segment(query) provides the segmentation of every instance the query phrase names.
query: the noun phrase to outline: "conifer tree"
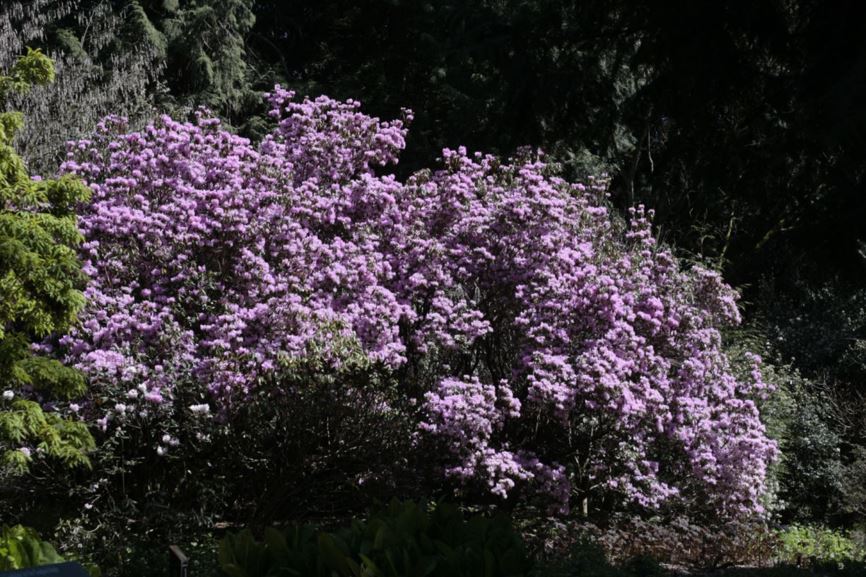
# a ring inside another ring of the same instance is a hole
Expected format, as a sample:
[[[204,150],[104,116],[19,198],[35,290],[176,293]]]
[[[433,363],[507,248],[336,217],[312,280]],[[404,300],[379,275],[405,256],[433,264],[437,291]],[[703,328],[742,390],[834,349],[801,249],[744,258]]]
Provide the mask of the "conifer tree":
[[[164,2],[143,2],[143,14],[147,15],[162,32],[168,47],[166,76],[171,87],[171,95],[178,105],[194,105],[204,104],[233,122],[244,119],[249,107],[258,108],[261,101],[261,92],[252,89],[245,40],[255,21],[253,0],[187,0],[173,4]],[[153,8],[152,4],[161,4],[161,9]]]
[[[39,118],[38,127],[30,122],[16,133],[15,148],[33,174],[52,175],[63,159],[66,141],[83,137],[91,133],[100,119],[109,114],[124,115],[134,122],[142,121],[152,116],[154,98],[163,88],[159,81],[165,58],[165,41],[136,1],[101,0],[11,0],[0,2],[0,70],[10,67],[27,46],[38,46],[53,61],[56,79],[48,85],[36,86],[26,94],[7,94],[6,106],[22,111],[27,118]]]
[[[24,123],[20,112],[1,112],[0,117],[0,476],[25,473],[31,462],[40,456],[71,466],[89,465],[87,453],[95,445],[84,423],[63,418],[50,410],[51,401],[67,400],[83,394],[85,386],[84,378],[78,371],[37,353],[33,345],[51,333],[69,328],[85,301],[80,289],[83,277],[76,252],[80,237],[74,212],[75,204],[88,199],[88,189],[79,181],[68,176],[52,180],[35,180],[30,177],[23,161],[13,150],[12,143],[15,133]],[[10,68],[8,75],[0,76],[0,104],[4,109],[9,96],[52,81],[54,76],[53,62],[37,50],[30,50]]]

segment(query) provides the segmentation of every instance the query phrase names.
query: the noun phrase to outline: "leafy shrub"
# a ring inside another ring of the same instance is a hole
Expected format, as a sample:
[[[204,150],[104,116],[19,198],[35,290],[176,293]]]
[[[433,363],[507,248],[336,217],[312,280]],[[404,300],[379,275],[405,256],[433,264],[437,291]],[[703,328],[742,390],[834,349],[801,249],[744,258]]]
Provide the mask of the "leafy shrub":
[[[763,307],[768,311],[770,329],[767,334],[778,357],[799,367],[802,377],[795,373],[790,394],[792,403],[788,413],[788,431],[780,446],[784,455],[781,476],[781,497],[787,506],[781,517],[784,522],[846,524],[862,519],[866,511],[866,426],[866,398],[860,385],[866,377],[866,292],[860,287],[853,288],[831,283],[818,290],[795,287],[800,292],[798,299],[780,298],[768,286]]]
[[[655,559],[643,556],[627,559],[617,566],[612,565],[603,547],[590,538],[583,538],[575,543],[565,558],[548,564],[538,569],[535,573],[538,577],[659,577],[667,574]]]
[[[768,339],[767,329],[758,324],[752,324],[727,335],[728,351],[736,374],[741,377],[753,369],[748,357],[751,351],[759,351],[766,361],[761,365],[762,379],[772,386],[773,392],[760,406],[762,421],[766,424],[768,436],[778,442],[781,457],[772,464],[768,476],[768,489],[764,499],[766,510],[774,519],[784,524],[802,522],[830,522],[844,507],[844,503],[855,504],[858,499],[845,496],[846,487],[850,487],[850,493],[856,493],[859,479],[856,471],[846,466],[842,448],[844,444],[839,425],[839,419],[826,386],[805,377],[795,367],[780,361],[774,343]]]
[[[860,521],[861,527],[866,516],[866,445],[852,447],[849,461],[844,470],[844,475],[842,479],[842,511]]]
[[[14,526],[0,526],[0,571],[9,571],[59,563],[70,560],[70,558],[61,556],[51,544],[41,539],[35,530],[21,525]],[[84,567],[92,577],[100,577],[102,573],[99,567],[92,563],[83,563]]]
[[[787,407],[783,409],[784,429],[779,439],[782,454],[778,478],[781,510],[776,512],[783,522],[828,522],[844,508],[847,474],[842,450],[843,442],[827,391],[792,372],[790,381],[780,386],[787,398]]]
[[[716,574],[717,577],[813,577],[817,576],[826,577],[862,577],[866,572],[866,564],[860,563],[851,563],[843,566],[833,565],[818,565],[807,568],[784,564],[767,567],[754,568],[750,567],[742,567],[730,568]]]
[[[85,382],[81,374],[50,357],[33,350],[33,345],[52,333],[65,331],[75,323],[77,314],[83,305],[82,287],[84,279],[76,252],[81,239],[76,223],[75,206],[88,198],[88,190],[78,179],[66,176],[53,180],[36,180],[31,178],[24,163],[12,147],[13,136],[23,123],[23,117],[17,112],[0,112],[0,494],[14,493],[21,480],[11,479],[26,474],[35,461],[51,461],[67,468],[89,465],[88,452],[95,446],[86,424],[51,410],[53,402],[66,402],[84,394]],[[38,51],[30,50],[10,68],[7,75],[0,74],[0,109],[5,108],[10,93],[28,91],[32,86],[48,84],[54,77],[53,63]]]
[[[613,527],[603,530],[587,523],[571,527],[571,533],[579,535],[567,553],[560,552],[535,571],[539,577],[625,577],[651,575],[709,574],[730,577],[790,577],[814,575],[857,577],[866,574],[865,548],[857,541],[857,535],[819,527],[794,526],[782,531],[772,530],[762,523],[740,521],[721,524],[702,524],[684,519],[666,521],[621,520]]]
[[[648,558],[668,565],[704,571],[739,565],[766,566],[773,562],[778,540],[775,534],[763,523],[757,520],[739,519],[721,521],[713,523],[701,523],[682,517],[664,522],[633,518],[620,521],[607,530],[598,532],[599,541],[614,563],[624,563],[631,559]]]
[[[226,537],[220,545],[220,563],[224,572],[231,577],[267,577],[279,575],[330,576],[404,577],[410,575],[423,575],[432,577],[521,576],[528,574],[531,565],[523,550],[522,542],[505,517],[489,518],[477,515],[466,520],[455,506],[441,504],[429,511],[414,503],[392,501],[388,507],[374,513],[365,521],[354,520],[350,526],[333,532],[319,531],[307,526],[293,526],[283,531],[266,529],[263,541],[257,541],[249,530]]]
[[[40,539],[38,534],[34,530],[20,525],[10,527],[6,526],[0,527],[0,570],[7,571],[63,562],[64,558],[60,556],[52,545]]]
[[[798,525],[794,525],[779,532],[780,543],[779,558],[783,562],[799,565],[831,564],[842,565],[852,562],[866,562],[866,548],[858,544],[845,532],[828,528]]]

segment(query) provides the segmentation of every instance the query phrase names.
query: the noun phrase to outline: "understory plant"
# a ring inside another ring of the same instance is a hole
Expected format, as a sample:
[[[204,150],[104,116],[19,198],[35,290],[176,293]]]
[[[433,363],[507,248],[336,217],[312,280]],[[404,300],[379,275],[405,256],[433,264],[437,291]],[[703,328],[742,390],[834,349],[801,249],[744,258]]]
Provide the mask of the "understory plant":
[[[779,532],[780,546],[778,554],[780,560],[787,563],[799,565],[833,564],[840,565],[853,562],[866,562],[866,547],[852,539],[846,531],[817,526],[793,525]]]
[[[633,517],[613,520],[608,528],[594,532],[599,542],[614,563],[623,563],[635,558],[648,558],[669,566],[685,568],[698,572],[709,572],[734,566],[767,567],[775,562],[780,540],[774,531],[759,519],[705,520],[701,521],[684,517],[645,520]]]
[[[63,562],[63,557],[59,555],[51,544],[41,540],[34,530],[20,525],[0,527],[0,570],[7,571],[22,569]]]
[[[262,540],[257,540],[249,530],[227,536],[220,545],[220,565],[224,573],[231,577],[270,577],[280,575],[359,577],[401,577],[409,575],[423,575],[433,577],[473,577],[479,575],[494,577],[517,577],[527,575],[531,565],[523,549],[522,542],[505,516],[490,518],[475,514],[466,519],[456,506],[444,504],[428,507],[422,504],[394,501],[374,512],[364,520],[354,519],[349,526],[333,531],[321,531],[309,526],[295,525],[283,530],[266,529]]]

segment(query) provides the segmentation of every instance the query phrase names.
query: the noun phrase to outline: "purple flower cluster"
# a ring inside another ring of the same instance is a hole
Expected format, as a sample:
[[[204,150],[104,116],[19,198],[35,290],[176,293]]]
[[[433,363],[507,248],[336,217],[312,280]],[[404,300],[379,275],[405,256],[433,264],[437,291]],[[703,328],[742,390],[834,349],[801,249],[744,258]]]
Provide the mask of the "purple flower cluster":
[[[412,363],[426,372],[422,381],[439,383],[423,396],[421,429],[443,443],[453,464],[445,473],[507,497],[517,487],[534,487],[564,506],[581,486],[610,491],[650,508],[672,498],[699,495],[723,512],[758,511],[768,464],[777,451],[762,426],[755,400],[768,392],[756,368],[749,382],[737,381],[722,350],[719,327],[740,321],[735,294],[715,272],[698,268],[686,270],[651,236],[651,216],[638,207],[624,230],[606,210],[601,187],[567,184],[538,158],[525,157],[506,164],[491,156],[445,149],[440,171],[421,171],[403,183],[376,170],[397,160],[407,132],[402,121],[382,122],[359,112],[357,103],[320,98],[295,102],[292,93],[277,87],[268,97],[277,126],[258,146],[228,132],[203,113],[191,124],[162,117],[140,132],[129,132],[122,118],[106,118],[93,139],[71,145],[64,170],[81,176],[93,190],[93,200],[81,213],[88,302],[80,327],[60,340],[65,359],[88,375],[93,394],[125,409],[98,415],[104,428],[110,420],[166,410],[181,391],[202,390],[198,398],[225,412],[256,387],[271,386],[297,363],[311,362],[330,372],[360,358],[376,370],[391,371]]]

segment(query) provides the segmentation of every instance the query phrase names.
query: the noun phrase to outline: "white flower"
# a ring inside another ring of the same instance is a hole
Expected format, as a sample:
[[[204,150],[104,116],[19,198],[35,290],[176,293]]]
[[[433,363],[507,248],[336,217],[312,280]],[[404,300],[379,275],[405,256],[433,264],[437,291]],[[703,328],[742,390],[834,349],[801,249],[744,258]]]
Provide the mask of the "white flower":
[[[31,450],[26,447],[22,447],[18,449],[25,457],[30,458],[31,456]]]
[[[178,439],[174,437],[167,433],[161,437],[162,444],[172,447],[179,446],[180,443]]]
[[[7,390],[3,392],[2,396],[4,400],[12,400],[14,397],[14,392],[10,390]]]
[[[122,403],[117,403],[114,408],[119,413],[125,413],[127,409],[126,405]]]
[[[78,413],[80,409],[80,405],[76,403],[70,403],[69,408],[73,413]]]
[[[138,397],[140,392],[136,389],[130,389],[127,393],[127,397],[131,399],[139,398]]]
[[[157,451],[157,455],[162,456],[163,456],[167,453],[167,449],[165,447],[161,446],[157,446],[156,453]]]
[[[189,406],[190,411],[196,414],[205,414],[209,413],[210,409],[208,404],[195,404]]]

